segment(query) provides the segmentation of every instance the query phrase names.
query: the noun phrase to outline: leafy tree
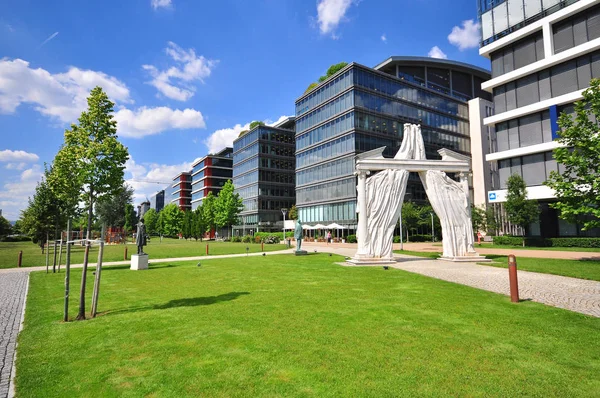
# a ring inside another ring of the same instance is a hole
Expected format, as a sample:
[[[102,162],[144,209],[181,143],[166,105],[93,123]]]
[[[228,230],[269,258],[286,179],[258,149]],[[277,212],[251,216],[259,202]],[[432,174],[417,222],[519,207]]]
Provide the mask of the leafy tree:
[[[47,240],[47,236],[56,231],[57,226],[62,224],[60,199],[56,197],[48,181],[44,178],[38,184],[33,198],[29,198],[28,206],[21,214],[20,220],[22,231],[32,238],[33,243],[38,244],[43,252]]]
[[[202,203],[203,218],[205,222],[206,227],[206,231],[209,232],[216,228],[216,224],[215,220],[216,212],[215,204],[216,198],[210,191],[203,200]]]
[[[421,217],[421,213],[417,206],[411,202],[404,202],[402,206],[402,221],[403,227],[407,232],[407,242],[408,240],[408,231],[416,231],[420,223]]]
[[[487,220],[485,207],[480,207],[471,205],[471,215],[472,227],[474,232],[483,231],[487,231]]]
[[[162,216],[162,211],[158,213],[158,215],[156,225],[156,232],[162,237],[164,234],[164,219]]]
[[[204,213],[201,205],[193,212],[194,218],[193,217],[192,237],[196,239],[196,240],[200,239],[202,241],[203,236],[206,231],[206,224],[204,218]]]
[[[155,209],[151,208],[144,214],[144,219],[146,227],[146,231],[147,230],[149,234],[152,233],[157,233],[157,225],[159,216]]]
[[[309,85],[305,92],[306,93],[312,91],[316,86],[317,88],[318,84],[326,80],[331,76],[338,72],[340,70],[344,68],[344,67],[349,64],[345,62],[339,62],[341,63],[331,65],[327,70],[325,75],[324,75],[320,77],[319,76],[318,83],[314,82]]]
[[[170,203],[163,208],[160,213],[160,218],[162,221],[162,231],[165,236],[174,237],[178,235],[182,230],[182,226],[184,217],[184,213],[180,209],[175,203]]]
[[[23,234],[22,224],[21,220],[17,220],[12,227],[12,233],[15,234]]]
[[[216,200],[215,201],[215,224],[219,227],[231,226],[237,222],[238,216],[242,209],[243,205],[240,195],[234,192],[234,187],[232,181],[228,180],[220,191]]]
[[[507,199],[505,205],[505,207],[508,219],[511,223],[521,227],[523,232],[523,238],[525,235],[525,229],[532,223],[538,220],[539,214],[539,209],[536,201],[527,199],[526,184],[522,177],[516,174],[512,174],[507,181]],[[525,246],[525,239],[523,239],[523,246]]]
[[[124,214],[124,225],[125,235],[127,236],[129,232],[133,230],[138,221],[136,213],[134,209],[134,206],[130,203],[129,203],[125,205]]]
[[[298,218],[298,212],[295,204],[291,206],[291,207],[288,214],[288,218],[292,220],[297,220]]]
[[[126,205],[132,203],[134,190],[128,185],[123,185],[120,190],[113,195],[107,195],[96,203],[96,212],[101,223],[107,226],[124,227],[126,214],[125,213]]]
[[[339,62],[341,63],[334,64],[329,67],[325,75],[320,77],[318,81],[320,83],[326,80],[349,64],[346,62]]]
[[[490,207],[487,208],[485,216],[486,218],[487,232],[491,231],[495,234],[496,234],[499,228],[498,222],[494,208],[490,206]]]
[[[72,124],[70,130],[66,130],[64,135],[65,141],[55,158],[53,163],[52,182],[63,188],[70,183],[73,187],[58,194],[64,197],[68,197],[76,191],[80,194],[80,199],[86,203],[88,215],[87,225],[91,227],[94,206],[98,201],[102,201],[105,196],[115,195],[123,186],[125,163],[129,157],[127,148],[118,141],[117,132],[117,124],[113,116],[114,104],[100,87],[95,87],[91,91],[87,100],[88,106],[87,110],[83,111],[78,120],[80,124]],[[78,320],[85,319],[85,294],[88,258],[84,258]],[[91,228],[88,228],[86,238],[91,239]]]
[[[7,219],[0,215],[0,236],[5,236],[10,234],[12,229],[11,225]]]
[[[193,213],[190,211],[185,211],[182,223],[182,228],[181,232],[184,238],[187,239],[191,238],[192,236],[194,217]]]
[[[249,126],[249,130],[252,130],[254,127],[259,126],[264,126],[265,124],[264,122],[260,121],[252,121]]]
[[[590,87],[583,92],[583,100],[575,102],[575,114],[574,118],[567,114],[561,114],[558,123],[560,127],[558,142],[566,147],[554,149],[554,157],[558,163],[564,165],[565,169],[564,173],[551,172],[550,177],[546,182],[549,187],[555,190],[558,201],[551,206],[560,211],[560,217],[573,223],[578,221],[583,223],[583,230],[589,230],[600,226],[600,173],[599,169],[600,161],[600,138],[598,121],[600,121],[600,79],[592,79]]]

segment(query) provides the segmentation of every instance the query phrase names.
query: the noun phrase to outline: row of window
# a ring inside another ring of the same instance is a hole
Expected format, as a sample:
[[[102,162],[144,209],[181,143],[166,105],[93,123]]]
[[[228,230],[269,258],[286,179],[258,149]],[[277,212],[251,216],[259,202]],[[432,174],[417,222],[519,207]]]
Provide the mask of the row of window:
[[[468,106],[452,100],[446,97],[438,95],[386,77],[381,75],[360,69],[356,69],[354,76],[354,81],[356,85],[374,91],[378,91],[390,96],[414,103],[440,112],[468,118]],[[449,70],[436,68],[428,67],[428,80],[435,85],[431,87],[439,91],[437,87],[447,87],[448,89],[444,94],[449,94]],[[462,74],[466,78],[470,81],[470,75]],[[464,84],[459,84],[460,88]],[[470,90],[467,94],[471,94]]]
[[[354,96],[353,91],[350,91],[323,106],[304,115],[296,120],[296,131],[301,132],[337,114],[350,108],[354,105]]]
[[[234,140],[233,146],[234,156],[234,163],[236,162],[237,152],[241,149],[258,140],[259,133],[259,129],[255,129],[246,133],[242,136]]]
[[[500,189],[507,189],[507,179],[513,174],[517,174],[523,178],[527,186],[531,186],[542,185],[550,176],[550,171],[557,171],[563,174],[565,170],[562,164],[558,165],[551,152],[546,152],[508,159],[498,160],[498,171],[499,185]]]
[[[553,37],[554,53],[557,54],[561,52],[600,37],[600,6],[596,6],[572,17],[553,26]]]
[[[258,167],[258,157],[255,157],[235,165],[233,169],[233,176],[235,177],[245,173],[251,170],[259,168]]]
[[[234,164],[236,158],[237,152],[259,139],[264,141],[293,144],[295,141],[295,134],[293,130],[287,131],[274,130],[261,126],[252,132],[248,133],[234,141]]]
[[[496,148],[492,148],[494,152],[512,149],[549,142],[553,141],[549,112],[545,112],[529,115],[506,122],[497,124],[495,129],[496,141]]]
[[[306,223],[315,223],[334,222],[332,221],[355,224],[357,218],[356,215],[356,201],[349,201],[349,202],[326,204],[301,208],[298,209],[298,215],[299,219]]]
[[[348,88],[353,84],[353,76],[354,70],[352,69],[347,71],[321,87],[312,91],[311,94],[296,103],[296,118],[321,103],[333,97]]]
[[[239,194],[241,199],[243,200],[247,200],[246,199],[258,196],[258,184],[254,184],[241,188],[235,188],[235,193]]]
[[[494,88],[494,99],[495,109],[497,114],[548,99],[589,87],[590,79],[595,78],[600,78],[600,52],[596,51],[536,73],[498,87]]]
[[[333,120],[297,137],[296,142],[296,152],[312,145],[328,139],[354,128],[354,113],[352,112],[341,116]]]
[[[241,176],[237,176],[233,178],[233,183],[234,187],[242,187],[249,184],[258,182],[258,176],[259,178],[258,170],[255,171]]]
[[[256,145],[245,146],[243,150],[235,152],[233,158],[233,162],[237,168],[239,164],[245,160],[251,158],[259,154],[259,148],[258,144],[254,144]]]
[[[232,168],[233,161],[232,158],[224,159],[216,158],[212,158],[211,162],[211,166],[216,167]]]
[[[492,77],[494,78],[525,66],[537,61],[541,60],[545,58],[542,32],[540,31],[498,51],[491,53]]]
[[[303,170],[297,173],[296,177],[298,186],[322,180],[330,179],[342,176],[351,175],[355,169],[353,157],[349,157],[340,159],[322,164],[309,169]]]
[[[301,204],[352,197],[356,197],[356,180],[353,175],[351,178],[346,179],[297,189],[296,194],[297,203]]]
[[[260,143],[260,154],[268,154],[274,156],[295,157],[295,149],[290,146],[277,144]]]
[[[383,147],[385,147],[383,154],[390,157],[394,156],[397,151],[400,147],[401,141],[400,137],[391,138],[387,138],[377,137],[369,135],[364,134],[356,133],[355,138],[355,150],[359,153],[368,151]]]
[[[283,184],[295,184],[295,174],[293,170],[287,171],[280,171],[269,169],[267,170],[259,170],[259,180],[262,182],[271,182]]]
[[[295,160],[285,159],[260,158],[259,167],[266,168],[282,170],[295,170]]]
[[[420,109],[397,101],[360,91],[355,91],[355,98],[354,102],[357,107],[362,107],[397,117],[412,119],[413,121],[417,121],[421,124],[430,126],[467,136],[469,136],[469,126],[468,122],[455,119],[450,117]]]
[[[330,158],[339,156],[343,154],[353,152],[355,151],[354,134],[350,134],[345,136],[313,148],[296,155],[296,165],[297,169],[323,161]]]

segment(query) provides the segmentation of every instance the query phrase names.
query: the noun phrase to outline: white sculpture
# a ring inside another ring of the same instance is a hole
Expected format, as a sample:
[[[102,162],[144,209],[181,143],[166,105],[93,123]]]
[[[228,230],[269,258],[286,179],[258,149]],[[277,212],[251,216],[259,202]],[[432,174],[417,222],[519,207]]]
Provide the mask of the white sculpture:
[[[400,214],[405,194],[409,171],[418,171],[433,209],[440,219],[442,227],[443,245],[443,253],[442,258],[457,261],[470,261],[483,259],[473,249],[473,233],[471,221],[468,186],[464,173],[470,169],[468,158],[448,150],[437,151],[442,155],[442,160],[427,160],[420,125],[405,124],[403,141],[400,149],[393,159],[384,159],[382,155],[383,148],[365,153],[357,156],[358,193],[357,210],[359,214],[359,223],[357,232],[358,250],[352,262],[359,263],[384,263],[393,261],[393,233]],[[461,172],[461,182],[457,182],[449,178],[443,170]],[[382,170],[370,178],[365,178],[371,171]]]

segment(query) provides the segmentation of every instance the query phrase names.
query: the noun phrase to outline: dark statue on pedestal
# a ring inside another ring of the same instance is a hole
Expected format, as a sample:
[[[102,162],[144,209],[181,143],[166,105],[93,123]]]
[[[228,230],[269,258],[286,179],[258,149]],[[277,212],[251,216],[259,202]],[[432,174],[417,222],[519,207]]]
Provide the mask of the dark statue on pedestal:
[[[147,254],[143,252],[143,246],[147,245],[146,234],[146,230],[143,217],[141,218],[137,225],[136,241],[137,249],[137,254],[140,255],[144,255]]]

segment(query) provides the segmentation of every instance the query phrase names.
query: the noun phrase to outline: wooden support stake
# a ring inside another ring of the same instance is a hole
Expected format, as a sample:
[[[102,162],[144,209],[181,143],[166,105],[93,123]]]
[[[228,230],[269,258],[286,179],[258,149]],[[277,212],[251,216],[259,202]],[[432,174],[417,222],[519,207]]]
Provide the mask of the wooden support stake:
[[[57,242],[58,241],[54,240],[53,249],[53,273],[57,272],[56,271],[57,257]]]
[[[98,256],[98,260],[96,268],[94,286],[92,301],[91,315],[93,319],[96,316],[97,312],[97,307],[99,295],[100,283],[101,274],[103,257],[104,243],[102,240],[100,244]]]
[[[47,232],[46,237],[46,273],[48,273],[49,269],[49,235]]]
[[[65,267],[66,271],[65,282],[65,293],[64,308],[64,312],[63,321],[66,322],[68,321],[69,294],[70,286],[70,272],[71,250],[71,245],[69,241],[71,229],[71,221],[69,218],[67,225],[67,238],[66,259],[66,263]]]
[[[22,253],[23,255],[22,249],[20,252],[19,250],[18,259],[18,267],[20,268],[22,265]]]

